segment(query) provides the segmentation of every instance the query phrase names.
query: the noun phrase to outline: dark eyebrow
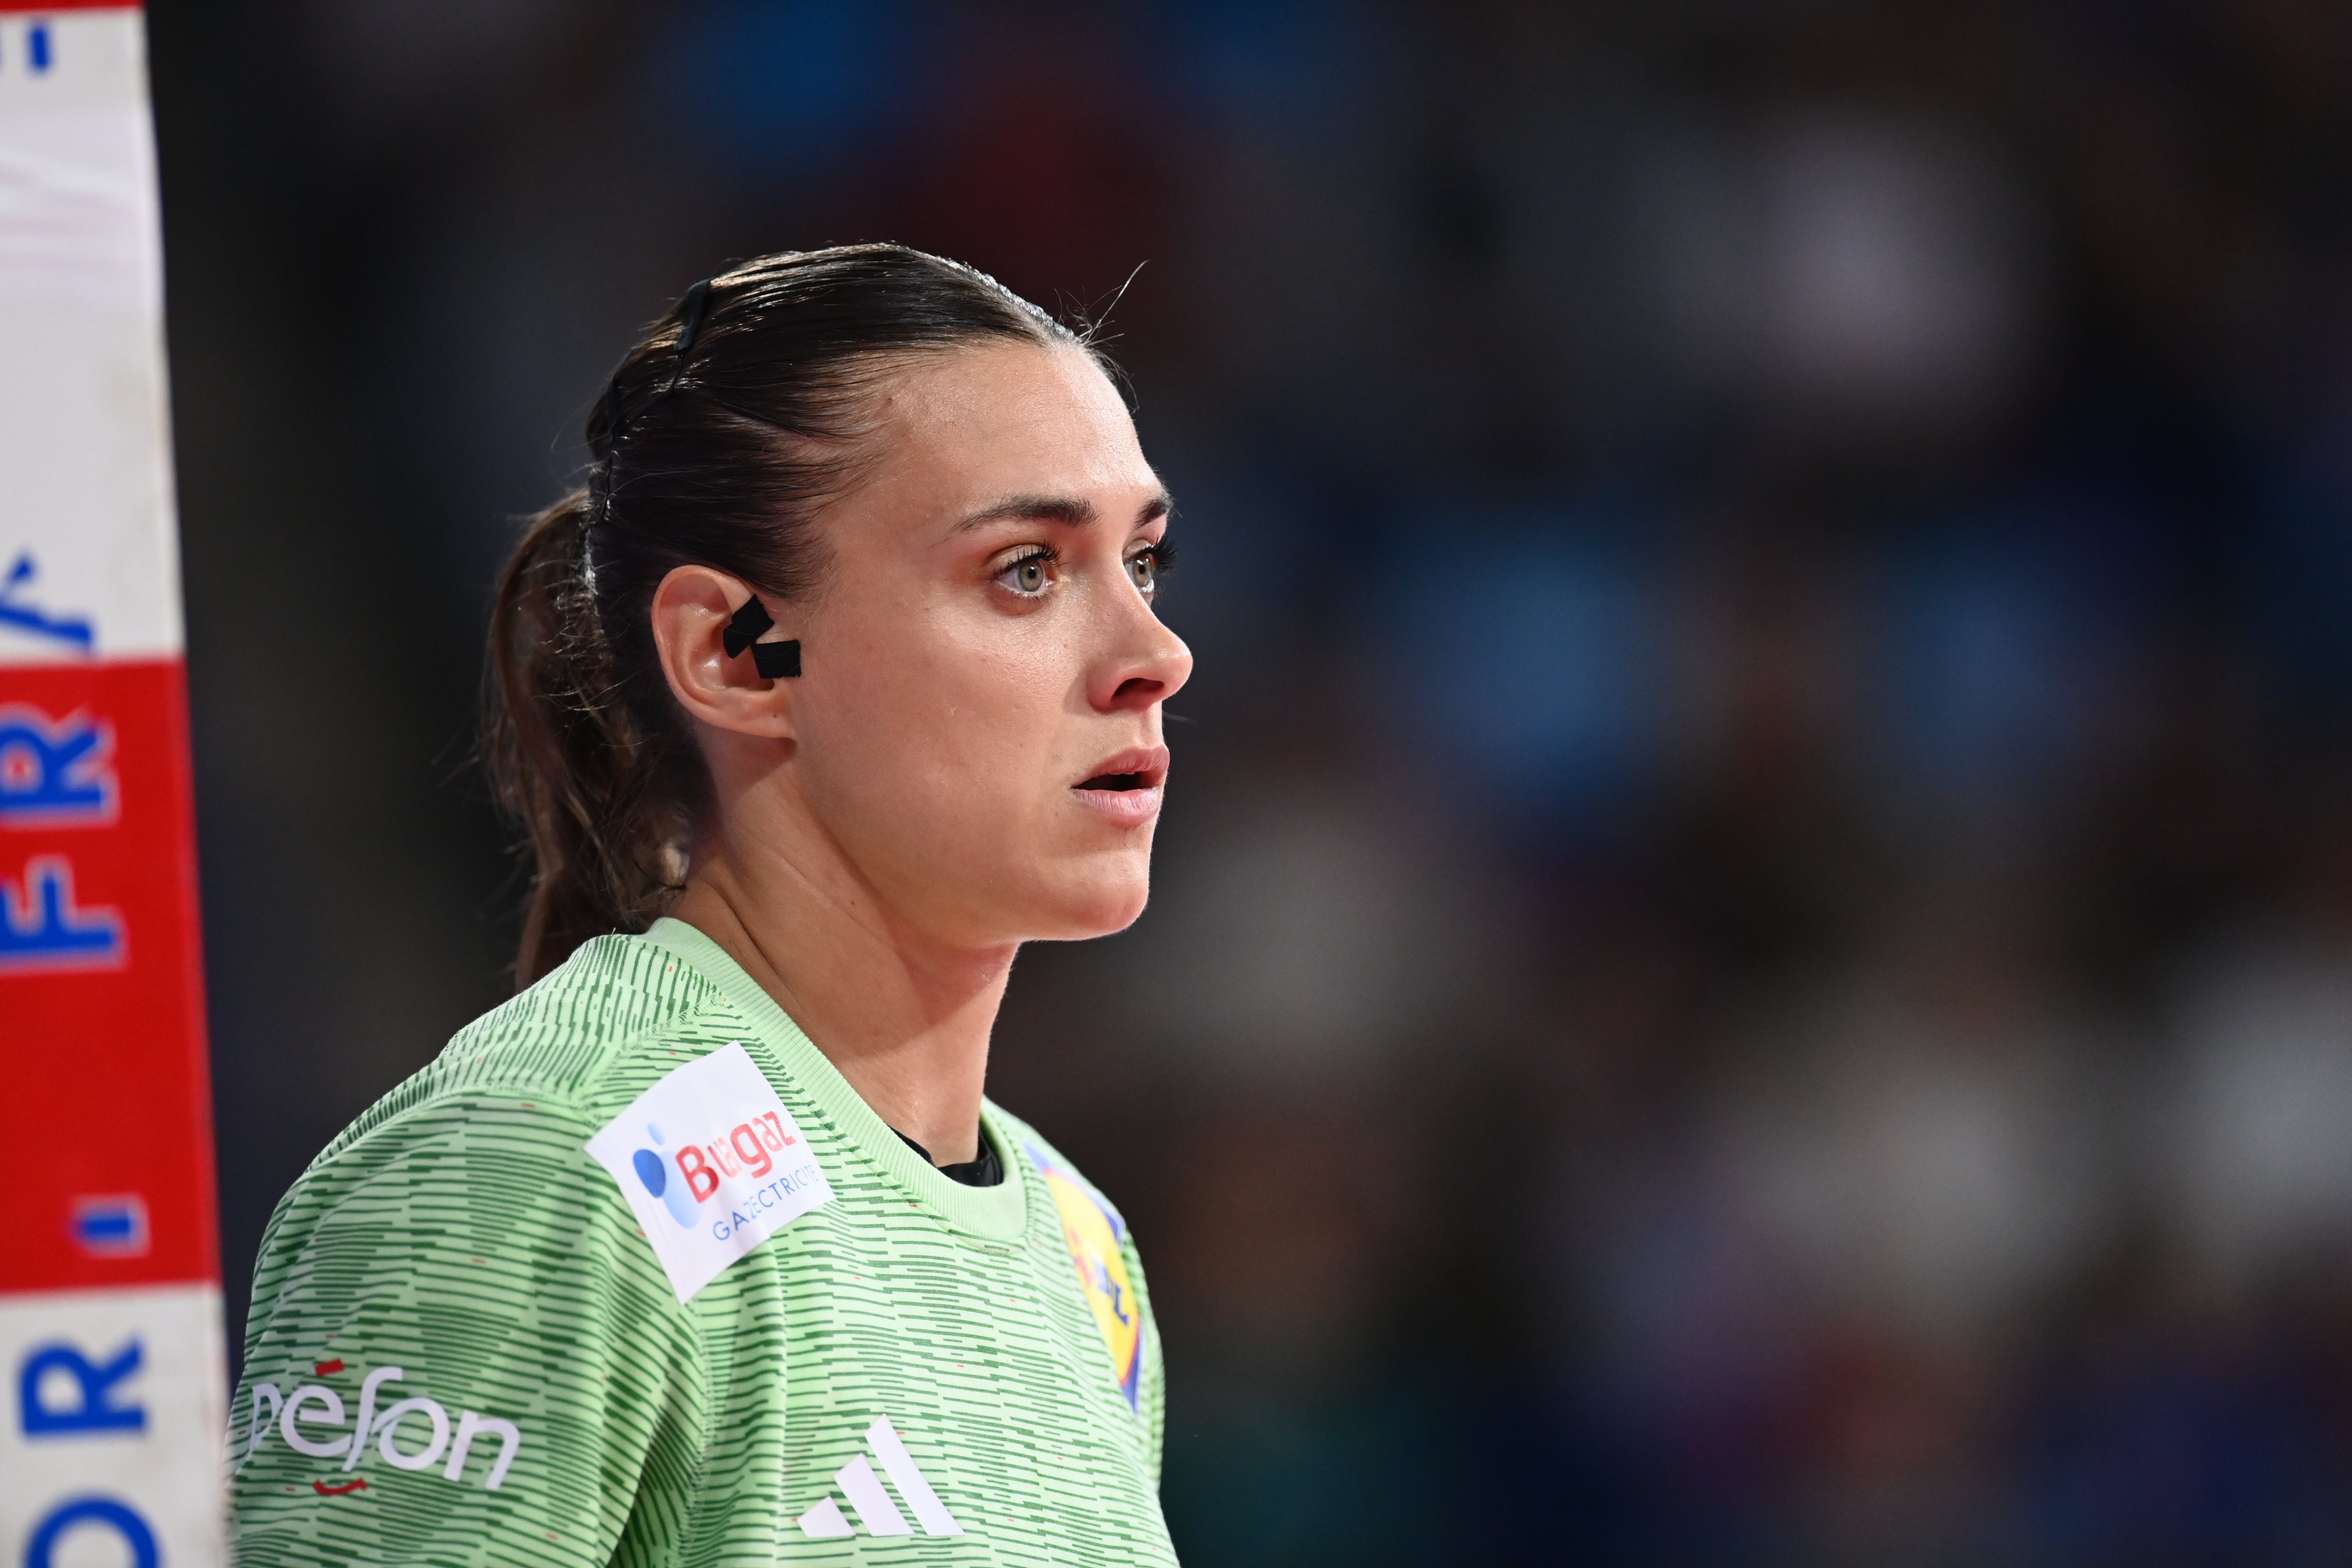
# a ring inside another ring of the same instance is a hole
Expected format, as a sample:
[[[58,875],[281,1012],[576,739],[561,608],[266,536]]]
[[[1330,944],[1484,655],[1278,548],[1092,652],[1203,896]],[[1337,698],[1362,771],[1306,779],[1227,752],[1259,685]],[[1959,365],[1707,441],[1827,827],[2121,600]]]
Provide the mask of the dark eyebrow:
[[[1015,495],[998,501],[961,519],[955,526],[958,532],[1007,520],[1040,521],[1075,527],[1087,526],[1097,521],[1098,513],[1092,503],[1081,498],[1036,495]],[[1147,500],[1139,510],[1135,526],[1141,526],[1171,513],[1172,500],[1164,490]]]

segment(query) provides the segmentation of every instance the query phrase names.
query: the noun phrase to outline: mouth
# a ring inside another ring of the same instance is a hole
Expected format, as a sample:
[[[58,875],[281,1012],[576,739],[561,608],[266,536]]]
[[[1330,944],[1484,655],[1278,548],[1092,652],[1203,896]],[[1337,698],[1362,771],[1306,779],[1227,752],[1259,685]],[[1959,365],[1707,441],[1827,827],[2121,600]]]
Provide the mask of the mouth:
[[[1071,787],[1082,791],[1131,792],[1158,789],[1164,780],[1169,766],[1169,752],[1163,745],[1126,751],[1102,762],[1091,775]]]
[[[1135,827],[1151,821],[1158,814],[1170,756],[1164,745],[1130,750],[1102,760],[1084,779],[1070,787],[1080,802],[1119,827]]]

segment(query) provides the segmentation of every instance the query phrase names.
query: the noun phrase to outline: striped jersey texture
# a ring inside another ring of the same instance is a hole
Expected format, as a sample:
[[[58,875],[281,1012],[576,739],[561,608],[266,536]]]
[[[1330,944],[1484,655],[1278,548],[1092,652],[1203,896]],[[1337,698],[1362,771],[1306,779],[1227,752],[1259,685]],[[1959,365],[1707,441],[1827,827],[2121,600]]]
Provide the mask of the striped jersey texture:
[[[1112,1565],[1174,1563],[1158,1498],[1164,1373],[1139,1258],[1118,1214],[1027,1126],[990,1104],[982,1121],[1007,1174],[997,1188],[960,1187],[903,1144],[765,994],[699,931],[668,920],[643,937],[608,936],[456,1037],[437,1060],[385,1097],[325,1150],[279,1205],[262,1244],[229,1442],[236,1554],[241,1564],[740,1564],[778,1563]],[[659,1079],[740,1042],[788,1110],[834,1192],[680,1302],[615,1181],[583,1145]]]

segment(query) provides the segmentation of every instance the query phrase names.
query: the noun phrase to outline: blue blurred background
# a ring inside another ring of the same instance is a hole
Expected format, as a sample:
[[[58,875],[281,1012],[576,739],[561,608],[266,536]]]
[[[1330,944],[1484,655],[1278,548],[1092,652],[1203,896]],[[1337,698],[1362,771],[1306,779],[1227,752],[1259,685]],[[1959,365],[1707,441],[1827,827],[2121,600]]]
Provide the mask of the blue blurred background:
[[[1113,314],[1148,449],[1178,494],[1183,563],[1165,603],[1201,665],[1171,720],[1178,762],[1152,909],[1128,936],[1024,954],[998,1038],[993,1085],[1123,1202],[1146,1249],[1172,1370],[1166,1507],[1193,1563],[2316,1563],[2352,1561],[2352,25],[2332,0],[1654,0],[1649,4],[935,4],[914,0],[156,0],[153,8],[228,1283],[236,1310],[269,1206],[327,1138],[504,993],[522,884],[468,753],[489,583],[516,523],[577,473],[583,413],[638,326],[731,257],[890,237],[968,259],[1052,308]]]

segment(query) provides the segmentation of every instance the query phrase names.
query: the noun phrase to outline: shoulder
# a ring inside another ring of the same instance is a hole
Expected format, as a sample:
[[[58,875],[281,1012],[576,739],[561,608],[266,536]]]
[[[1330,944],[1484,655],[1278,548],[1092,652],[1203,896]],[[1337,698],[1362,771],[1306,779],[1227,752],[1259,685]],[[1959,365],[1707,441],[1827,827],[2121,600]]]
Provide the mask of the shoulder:
[[[436,1059],[383,1097],[326,1147],[312,1168],[349,1157],[400,1121],[440,1121],[466,1105],[501,1108],[493,1122],[509,1122],[513,1110],[567,1126],[602,1121],[695,1047],[719,1045],[741,1033],[742,1022],[719,988],[672,952],[641,937],[616,935],[592,939],[547,976],[461,1029]]]
[[[633,1074],[652,1076],[725,1020],[709,986],[630,939],[601,939],[553,974],[459,1033],[440,1058],[362,1116],[317,1159],[278,1207],[257,1258],[237,1404],[232,1486],[239,1559],[247,1563],[609,1561],[640,1494],[675,1508],[706,1440],[705,1321],[681,1307],[613,1182],[585,1152],[604,1104]],[[321,1500],[364,1489],[365,1510],[320,1513]]]
[[[614,1181],[587,1153],[588,1140],[651,1080],[723,1041],[731,1011],[714,986],[652,943],[614,936],[593,941],[551,975],[457,1033],[440,1057],[366,1110],[317,1157],[279,1203],[260,1244],[247,1335],[248,1357],[324,1343],[373,1344],[381,1360],[406,1366],[467,1364],[468,1346],[508,1342],[524,1322],[543,1326],[547,1356],[602,1353],[616,1322],[677,1325],[677,1304]],[[476,1325],[449,1343],[425,1330],[454,1322]]]
[[[685,1061],[742,1036],[744,1023],[717,986],[675,955],[639,937],[610,936],[593,940],[545,978],[457,1032],[439,1057],[362,1112],[317,1156],[280,1203],[263,1241],[262,1270],[314,1244],[327,1217],[416,1206],[392,1201],[403,1192],[451,1200],[465,1222],[494,1226],[509,1204],[488,1201],[495,1194],[535,1194],[541,1204],[564,1192],[572,1205],[623,1211],[617,1195],[594,1192],[604,1179],[585,1152],[586,1141],[648,1085]]]

